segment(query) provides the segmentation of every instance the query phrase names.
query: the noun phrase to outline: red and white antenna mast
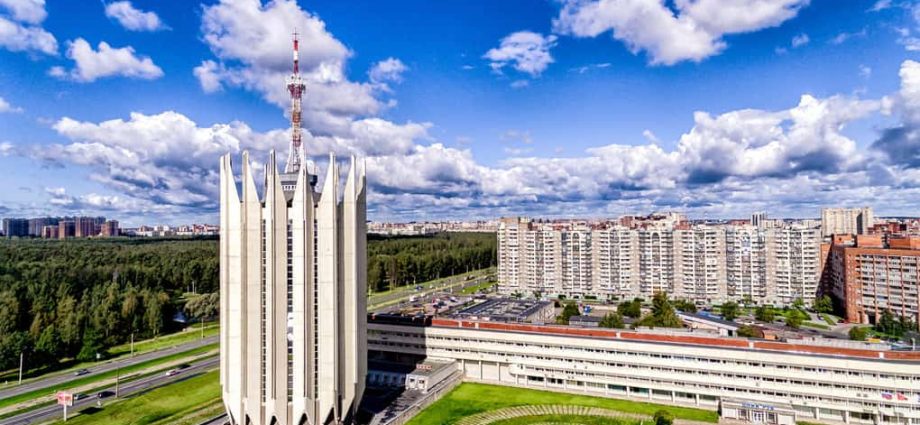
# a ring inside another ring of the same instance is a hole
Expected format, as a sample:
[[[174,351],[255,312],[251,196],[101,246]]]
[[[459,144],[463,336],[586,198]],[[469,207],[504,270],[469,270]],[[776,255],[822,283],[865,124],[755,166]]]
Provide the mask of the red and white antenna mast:
[[[299,73],[298,39],[296,29],[293,34],[293,68],[292,73],[287,79],[287,87],[291,97],[291,134],[292,136],[289,154],[285,168],[285,173],[298,173],[303,163],[302,135],[301,122],[302,95],[305,88],[305,85]]]

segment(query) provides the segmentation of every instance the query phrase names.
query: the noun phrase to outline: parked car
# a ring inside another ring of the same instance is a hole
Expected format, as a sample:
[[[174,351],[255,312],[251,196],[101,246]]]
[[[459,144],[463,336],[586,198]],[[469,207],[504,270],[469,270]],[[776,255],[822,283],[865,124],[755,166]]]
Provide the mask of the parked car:
[[[90,373],[89,370],[85,369],[80,369],[74,372],[74,376],[80,376],[85,375]]]

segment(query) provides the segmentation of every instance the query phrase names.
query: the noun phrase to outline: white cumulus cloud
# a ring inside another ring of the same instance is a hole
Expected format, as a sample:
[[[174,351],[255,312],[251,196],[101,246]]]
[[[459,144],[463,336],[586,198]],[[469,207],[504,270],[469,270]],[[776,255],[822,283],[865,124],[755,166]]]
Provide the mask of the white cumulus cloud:
[[[11,113],[22,112],[22,108],[13,106],[7,101],[4,98],[0,97],[0,113]]]
[[[130,1],[116,1],[106,5],[105,10],[105,15],[110,18],[114,19],[126,29],[132,31],[155,31],[167,28],[166,27],[155,12],[145,12],[134,7]]]
[[[699,61],[719,53],[727,47],[723,35],[751,32],[779,25],[796,16],[799,10],[808,4],[810,0],[742,0],[727,2],[716,0],[674,0],[674,10],[663,0],[567,0],[558,16],[554,21],[554,28],[558,33],[580,37],[593,37],[610,32],[614,38],[623,42],[632,53],[647,52],[652,64],[670,65],[683,61]]]
[[[101,40],[96,50],[82,37],[68,43],[67,57],[74,61],[74,67],[67,72],[61,67],[54,67],[48,72],[53,76],[61,78],[68,78],[78,82],[92,82],[100,78],[119,76],[142,79],[157,79],[164,75],[163,71],[154,63],[150,57],[137,55],[133,47],[129,46],[118,48],[113,47]]]
[[[511,66],[516,70],[528,74],[533,77],[539,76],[554,60],[549,50],[556,44],[557,38],[554,34],[545,36],[541,34],[529,31],[520,31],[509,34],[501,40],[499,47],[490,49],[483,57],[489,60],[493,70],[498,71],[507,66]]]
[[[47,16],[44,0],[0,0],[0,47],[16,52],[38,52],[50,55],[57,55],[57,41],[53,35],[42,28],[41,24]],[[5,10],[8,16],[2,15]]]

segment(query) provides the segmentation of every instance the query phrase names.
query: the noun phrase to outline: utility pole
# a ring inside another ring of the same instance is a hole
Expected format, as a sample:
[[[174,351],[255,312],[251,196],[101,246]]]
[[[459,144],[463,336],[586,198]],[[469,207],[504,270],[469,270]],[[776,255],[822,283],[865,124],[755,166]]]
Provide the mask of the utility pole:
[[[201,325],[201,339],[204,339],[204,326],[203,315],[200,319]]]
[[[23,373],[24,357],[24,353],[25,352],[21,351],[20,356],[20,360],[19,375],[18,384],[21,385]]]
[[[119,385],[120,369],[120,365],[116,370],[115,392],[115,397],[118,398],[119,394]]]
[[[131,357],[135,356],[134,355],[134,334],[132,331],[130,338],[130,345]]]

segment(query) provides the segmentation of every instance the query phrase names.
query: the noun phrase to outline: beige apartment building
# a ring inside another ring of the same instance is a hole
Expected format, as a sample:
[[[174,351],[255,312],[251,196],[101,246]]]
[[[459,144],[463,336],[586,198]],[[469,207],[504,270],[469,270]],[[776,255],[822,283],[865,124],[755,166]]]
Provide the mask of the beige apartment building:
[[[749,297],[755,300],[781,305],[789,304],[800,298],[807,302],[813,301],[819,281],[821,236],[818,229],[801,225],[786,225],[779,227],[757,227],[749,225],[676,225],[670,222],[660,222],[637,228],[631,228],[615,222],[592,223],[536,222],[529,219],[507,218],[501,221],[498,231],[499,261],[499,291],[506,294],[535,292],[573,296],[619,297],[648,296],[663,291],[675,296],[707,303]]]
[[[872,209],[868,207],[860,208],[823,208],[821,212],[821,226],[822,236],[831,236],[835,234],[867,234],[874,224],[874,218]]]

